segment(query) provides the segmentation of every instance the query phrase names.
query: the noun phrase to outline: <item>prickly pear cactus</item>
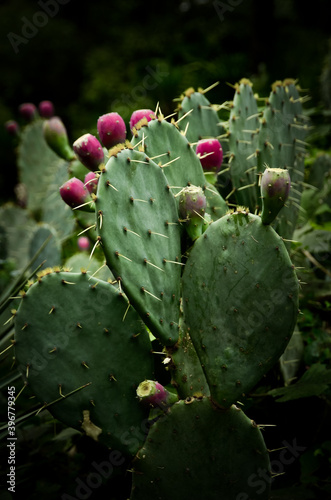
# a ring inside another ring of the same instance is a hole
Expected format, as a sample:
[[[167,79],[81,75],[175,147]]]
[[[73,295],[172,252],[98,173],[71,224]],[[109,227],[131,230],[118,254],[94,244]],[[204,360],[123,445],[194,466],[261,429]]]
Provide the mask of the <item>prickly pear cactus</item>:
[[[262,107],[250,81],[243,78],[235,87],[234,100],[219,107],[211,105],[203,91],[190,89],[181,95],[177,119],[168,120],[160,113],[137,109],[130,119],[131,142],[121,133],[122,144],[115,144],[109,152],[93,139],[92,150],[81,139],[75,142],[78,157],[84,153],[93,169],[93,189],[84,188],[86,167],[75,160],[61,163],[61,170],[51,171],[48,190],[44,187],[37,204],[45,222],[56,219],[63,186],[69,177],[76,177],[84,192],[93,221],[75,216],[96,239],[90,255],[75,256],[67,260],[76,269],[87,260],[93,273],[46,270],[21,292],[21,302],[15,316],[15,349],[18,368],[38,398],[54,417],[134,459],[131,500],[201,498],[201,494],[209,499],[268,499],[271,479],[268,453],[259,427],[236,407],[279,359],[291,339],[298,313],[298,280],[283,238],[289,236],[295,225],[303,181],[304,138],[307,130],[297,86],[293,81],[276,82]],[[222,144],[222,158],[213,174],[213,184],[209,183],[195,148],[198,140],[208,137]],[[154,354],[161,355],[175,394],[156,382]],[[31,149],[41,127],[36,123],[28,127],[21,151]],[[101,255],[109,268],[102,274],[109,282],[94,277],[100,258],[93,253]],[[56,231],[62,239],[73,230],[61,230],[64,220],[61,214]],[[218,109],[229,111],[228,120],[220,125]],[[6,228],[1,226],[6,246],[9,241]],[[27,167],[23,167],[28,182],[32,182]],[[165,394],[171,398],[157,405]],[[255,488],[262,477],[264,487]],[[228,161],[219,172],[224,157]],[[100,133],[107,143],[107,132]],[[83,207],[75,204],[78,213]]]

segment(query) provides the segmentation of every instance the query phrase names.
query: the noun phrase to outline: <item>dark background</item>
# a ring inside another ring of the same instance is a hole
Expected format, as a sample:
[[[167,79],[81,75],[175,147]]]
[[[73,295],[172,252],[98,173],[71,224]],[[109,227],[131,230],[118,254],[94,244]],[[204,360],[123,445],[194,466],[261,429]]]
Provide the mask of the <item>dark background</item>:
[[[164,114],[171,113],[175,107],[174,99],[189,86],[206,88],[218,80],[220,84],[207,95],[212,102],[219,103],[232,98],[233,90],[228,83],[233,84],[243,77],[249,77],[254,83],[256,92],[263,96],[268,95],[272,81],[289,77],[298,78],[300,84],[311,96],[310,106],[318,106],[328,101],[328,96],[321,92],[321,78],[328,54],[330,29],[328,1],[318,0],[308,3],[297,0],[197,0],[157,2],[148,0],[142,2],[135,0],[115,1],[38,0],[2,0],[0,8],[0,123],[13,118],[19,120],[18,107],[22,102],[32,102],[36,104],[45,99],[53,100],[57,113],[66,125],[71,142],[85,132],[95,132],[97,118],[106,112],[118,111],[127,122],[133,109],[155,106],[158,101]],[[17,181],[14,150],[15,144],[1,124],[0,129],[0,198],[2,202],[13,197],[13,187]],[[148,79],[152,69],[158,74]]]

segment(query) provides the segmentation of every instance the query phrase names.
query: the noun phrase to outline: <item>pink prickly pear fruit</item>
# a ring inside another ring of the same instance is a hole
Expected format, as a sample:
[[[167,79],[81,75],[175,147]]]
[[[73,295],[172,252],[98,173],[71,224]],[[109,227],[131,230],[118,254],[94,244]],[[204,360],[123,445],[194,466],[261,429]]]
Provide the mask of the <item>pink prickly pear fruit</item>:
[[[221,145],[217,138],[212,138],[210,139],[203,139],[198,142],[196,148],[196,153],[200,160],[202,167],[205,172],[211,172],[218,173],[222,164],[223,158],[223,150]]]
[[[74,152],[75,152],[80,162],[91,171],[96,171],[104,160],[104,152],[102,146],[97,138],[91,134],[87,133],[82,136],[75,141],[73,145]]]
[[[94,172],[88,172],[85,176],[84,180],[84,184],[89,192],[90,193],[96,193],[98,181],[98,178]]]
[[[140,401],[151,406],[155,408],[165,408],[178,401],[178,397],[173,393],[170,392],[166,389],[159,383],[155,381],[151,380],[146,380],[140,383],[136,391],[137,396],[139,397]]]
[[[82,236],[78,238],[77,242],[78,248],[82,251],[84,251],[89,250],[90,246],[90,242],[89,238],[85,236]]]
[[[45,101],[41,101],[38,106],[40,116],[44,118],[50,118],[54,116],[54,106],[52,102],[48,100],[43,100]]]
[[[291,185],[290,175],[287,169],[273,168],[266,168],[261,178],[261,183],[260,190],[261,188],[262,206],[261,219],[263,224],[271,224],[275,219],[281,209],[285,204],[288,198]]]
[[[5,128],[10,135],[14,136],[18,136],[20,131],[20,128],[18,123],[14,120],[7,120],[9,121],[5,122]]]
[[[19,107],[19,112],[22,117],[27,121],[30,122],[34,120],[37,116],[37,110],[36,106],[32,103],[22,103]]]
[[[108,149],[109,149],[118,144],[125,142],[127,132],[125,123],[123,119],[119,114],[115,112],[111,112],[100,116],[97,122],[97,128],[100,139],[103,145]]]
[[[70,147],[69,143],[66,129],[62,121],[59,117],[51,117],[50,119],[46,119],[43,124],[43,134],[46,142],[51,149],[60,157],[68,161],[75,159],[74,153]]]
[[[182,219],[189,237],[194,241],[205,231],[206,227],[205,211],[207,202],[203,191],[201,187],[191,185],[182,189],[178,195],[179,199],[179,214]]]
[[[152,119],[156,119],[156,115],[155,114],[152,110],[148,109],[142,109],[138,110],[135,110],[132,114],[130,120],[130,127],[131,131],[139,121],[145,118],[148,122],[152,120]]]
[[[89,197],[89,192],[82,181],[75,176],[67,181],[59,188],[60,194],[64,202],[72,208],[76,208],[82,205],[86,202]]]

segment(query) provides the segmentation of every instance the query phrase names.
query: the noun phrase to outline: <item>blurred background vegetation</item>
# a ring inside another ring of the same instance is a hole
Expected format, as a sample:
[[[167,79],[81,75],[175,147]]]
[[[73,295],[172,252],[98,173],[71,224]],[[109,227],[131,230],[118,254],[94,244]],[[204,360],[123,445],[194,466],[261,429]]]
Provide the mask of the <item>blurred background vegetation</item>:
[[[127,120],[134,109],[142,107],[154,107],[158,101],[164,114],[171,113],[176,105],[171,101],[189,86],[205,88],[217,81],[221,82],[208,97],[213,102],[221,102],[232,98],[232,89],[227,83],[233,84],[244,76],[253,80],[255,90],[264,96],[268,95],[272,81],[289,77],[298,78],[301,87],[308,90],[313,107],[331,105],[328,75],[330,26],[327,0],[318,0],[305,6],[298,0],[191,0],[183,1],[169,0],[163,2],[128,0],[124,2],[105,1],[47,0],[2,0],[0,8],[0,52],[1,68],[0,91],[0,122],[18,118],[18,106],[23,102],[39,102],[47,98],[54,102],[57,114],[63,119],[72,142],[85,131],[95,132],[97,118],[106,112],[117,111]],[[5,201],[13,197],[13,188],[17,180],[14,149],[3,126],[0,130],[1,165],[0,176],[0,200]],[[46,6],[56,14],[45,15]],[[328,82],[323,86],[322,75]]]

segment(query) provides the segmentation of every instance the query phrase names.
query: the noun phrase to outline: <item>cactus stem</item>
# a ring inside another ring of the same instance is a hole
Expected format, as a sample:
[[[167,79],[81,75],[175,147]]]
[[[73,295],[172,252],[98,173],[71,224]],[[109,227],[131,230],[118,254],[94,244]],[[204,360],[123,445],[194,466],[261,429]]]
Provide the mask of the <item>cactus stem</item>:
[[[133,262],[132,261],[131,259],[127,257],[122,254],[120,254],[117,250],[115,253],[116,257],[121,257],[129,261],[129,262]]]
[[[164,272],[164,270],[154,264],[146,259],[144,259],[144,263],[147,264],[148,264],[157,269],[163,272]]]
[[[125,233],[129,232],[139,237],[141,237],[139,234],[131,230],[126,227],[124,227],[123,230]]]
[[[167,167],[168,166],[172,163],[178,160],[179,159],[181,158],[179,157],[178,157],[174,159],[169,161],[170,162],[164,163],[166,164],[161,164],[160,167],[163,168]]]

